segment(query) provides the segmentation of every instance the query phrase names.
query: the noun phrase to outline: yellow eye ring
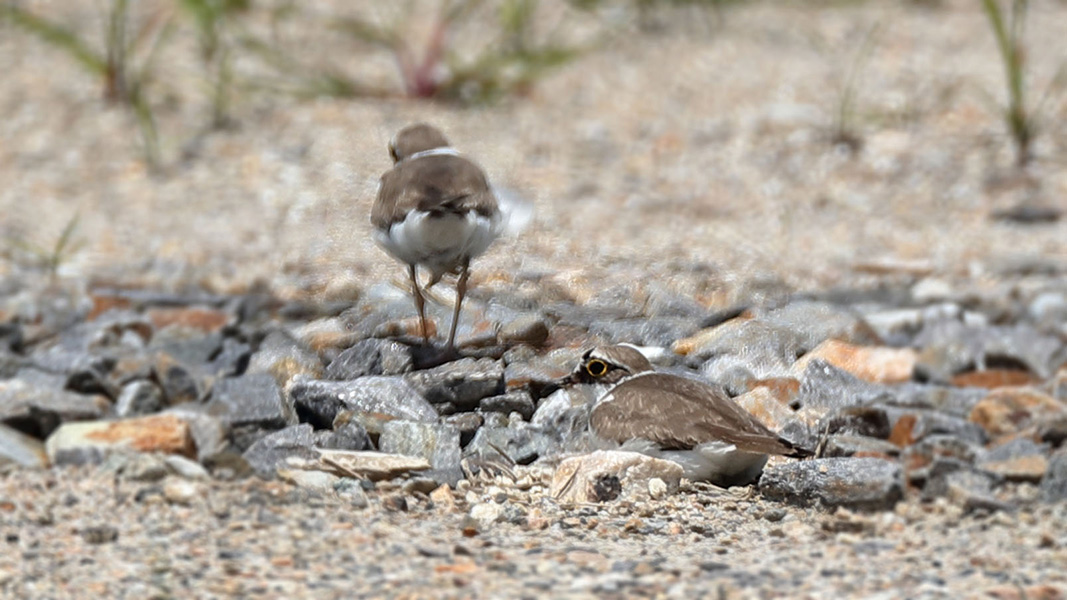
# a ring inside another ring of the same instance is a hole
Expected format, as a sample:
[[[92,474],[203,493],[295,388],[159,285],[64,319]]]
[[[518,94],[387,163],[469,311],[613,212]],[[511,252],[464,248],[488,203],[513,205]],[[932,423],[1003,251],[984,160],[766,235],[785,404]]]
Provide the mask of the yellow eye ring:
[[[594,377],[600,377],[606,374],[608,370],[608,366],[606,362],[598,359],[593,359],[586,362],[585,368],[588,374]]]

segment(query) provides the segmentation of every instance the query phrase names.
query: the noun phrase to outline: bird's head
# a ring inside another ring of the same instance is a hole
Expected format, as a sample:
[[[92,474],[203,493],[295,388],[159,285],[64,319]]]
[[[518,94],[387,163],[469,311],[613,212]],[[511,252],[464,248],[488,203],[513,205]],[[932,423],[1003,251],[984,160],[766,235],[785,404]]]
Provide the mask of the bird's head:
[[[394,136],[389,145],[389,152],[395,164],[417,153],[450,146],[448,140],[439,130],[432,126],[424,123],[417,123],[403,128]]]
[[[612,345],[596,347],[585,352],[580,362],[572,373],[564,380],[565,384],[614,384],[627,377],[643,372],[653,371],[653,367],[646,357],[633,346],[625,345]]]

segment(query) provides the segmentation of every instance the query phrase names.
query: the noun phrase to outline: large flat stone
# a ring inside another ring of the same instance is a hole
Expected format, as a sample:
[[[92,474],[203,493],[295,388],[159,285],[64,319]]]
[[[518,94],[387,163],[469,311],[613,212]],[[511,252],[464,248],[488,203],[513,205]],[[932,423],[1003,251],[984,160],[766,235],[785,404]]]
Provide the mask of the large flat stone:
[[[85,464],[99,463],[110,451],[156,452],[196,457],[196,448],[188,424],[175,415],[156,415],[145,417],[114,421],[94,421],[63,424],[46,440],[46,449],[52,464]]]
[[[43,443],[36,438],[27,435],[15,429],[0,424],[0,464],[8,462],[28,467],[45,468],[49,465],[49,460]]]
[[[286,426],[296,424],[297,419],[292,400],[282,392],[273,376],[265,373],[256,373],[234,378],[219,379],[214,386],[211,399],[208,404],[209,412],[219,417],[231,427],[253,426],[265,429],[279,429]]]
[[[431,470],[425,474],[439,483],[446,483],[454,487],[463,476],[460,464],[461,459],[460,436],[458,429],[448,424],[430,423],[397,420],[384,424],[378,447],[384,452],[424,458],[431,464]]]
[[[111,405],[105,397],[96,395],[84,395],[53,388],[35,385],[16,379],[11,380],[0,380],[0,422],[37,437],[46,438],[61,422],[98,419],[104,415]]]
[[[877,458],[829,458],[786,463],[768,466],[764,471],[759,483],[760,492],[767,497],[803,505],[843,506],[851,509],[878,510],[890,509],[903,497],[904,487],[903,469],[898,463]]]
[[[684,469],[677,463],[633,452],[615,451],[597,451],[592,453],[568,458],[561,462],[554,473],[549,493],[560,502],[601,502],[619,499],[642,499],[675,492],[678,488]],[[660,485],[652,480],[660,480],[665,485]]]
[[[505,389],[503,365],[491,359],[478,359],[466,358],[431,369],[409,373],[405,377],[409,384],[429,402],[435,405],[449,404],[459,410],[473,410],[483,398],[504,394]]]
[[[412,421],[431,422],[438,418],[437,411],[411,386],[402,377],[370,376],[348,381],[298,380],[290,385],[289,394],[302,420],[322,429],[332,428],[335,417],[342,411],[352,411],[383,414]]]

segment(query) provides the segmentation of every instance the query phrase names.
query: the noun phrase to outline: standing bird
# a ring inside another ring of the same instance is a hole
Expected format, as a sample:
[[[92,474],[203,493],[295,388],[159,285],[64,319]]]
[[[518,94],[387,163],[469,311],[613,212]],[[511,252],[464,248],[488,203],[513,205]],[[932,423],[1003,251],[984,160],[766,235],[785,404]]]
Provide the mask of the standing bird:
[[[683,467],[686,477],[693,481],[707,481],[723,487],[749,484],[758,478],[770,454],[800,458],[812,455],[810,451],[800,448],[769,429],[726,395],[721,388],[695,379],[664,373],[656,373],[647,359],[632,346],[617,345],[594,348],[583,355],[581,362],[569,378],[573,383],[615,384],[594,403],[589,419],[590,430],[599,441],[677,462]]]
[[[376,200],[371,213],[371,221],[375,228],[375,239],[387,252],[408,265],[414,299],[424,340],[429,346],[430,338],[425,315],[425,301],[418,283],[417,267],[422,266],[431,272],[427,288],[437,283],[445,273],[457,274],[457,295],[446,350],[452,353],[462,301],[466,293],[471,260],[485,252],[501,231],[501,213],[496,199],[481,168],[454,150],[441,132],[432,126],[419,123],[402,128],[388,145],[395,166],[382,176]]]

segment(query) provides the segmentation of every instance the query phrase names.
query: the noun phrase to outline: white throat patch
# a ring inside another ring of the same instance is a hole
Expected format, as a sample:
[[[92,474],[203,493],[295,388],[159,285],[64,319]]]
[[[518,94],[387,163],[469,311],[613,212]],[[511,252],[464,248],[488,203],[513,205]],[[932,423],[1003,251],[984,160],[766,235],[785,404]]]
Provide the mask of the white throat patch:
[[[404,158],[401,162],[406,162],[429,156],[443,155],[460,156],[460,154],[455,148],[445,146],[447,147],[440,147],[418,152]]]

